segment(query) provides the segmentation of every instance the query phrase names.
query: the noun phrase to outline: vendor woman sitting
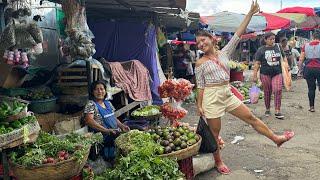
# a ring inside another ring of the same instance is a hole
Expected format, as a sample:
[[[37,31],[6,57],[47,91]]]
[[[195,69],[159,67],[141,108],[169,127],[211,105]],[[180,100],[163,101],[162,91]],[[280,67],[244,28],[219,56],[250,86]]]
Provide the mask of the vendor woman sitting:
[[[106,88],[106,84],[101,81],[96,81],[91,84],[89,96],[90,101],[86,104],[84,112],[85,118],[85,123],[89,126],[89,130],[95,132],[101,132],[104,137],[104,142],[103,155],[106,160],[110,160],[112,161],[115,157],[115,148],[114,141],[117,136],[121,130],[124,131],[129,131],[129,127],[120,122],[115,116],[113,111],[114,109],[111,103],[106,99],[107,95]]]

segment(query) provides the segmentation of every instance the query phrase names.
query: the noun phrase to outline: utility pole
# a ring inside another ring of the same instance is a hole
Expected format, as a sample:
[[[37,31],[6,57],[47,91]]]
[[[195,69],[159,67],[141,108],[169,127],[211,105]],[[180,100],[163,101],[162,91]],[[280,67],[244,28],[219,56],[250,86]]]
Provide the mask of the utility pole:
[[[283,4],[282,0],[280,2],[280,11],[282,9],[283,5]]]

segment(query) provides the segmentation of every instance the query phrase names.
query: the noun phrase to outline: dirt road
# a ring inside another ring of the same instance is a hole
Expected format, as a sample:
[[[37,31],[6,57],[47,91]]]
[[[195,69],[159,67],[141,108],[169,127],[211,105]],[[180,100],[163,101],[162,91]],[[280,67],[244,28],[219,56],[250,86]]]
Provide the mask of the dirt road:
[[[284,144],[281,148],[277,148],[271,141],[257,133],[248,125],[229,114],[224,117],[222,121],[223,123],[221,135],[225,141],[226,145],[222,152],[223,158],[225,162],[232,170],[232,174],[228,175],[221,175],[213,170],[197,175],[195,179],[240,180],[262,179],[271,180],[315,180],[320,179],[320,93],[317,88],[316,105],[316,112],[312,113],[308,111],[308,106],[307,88],[305,80],[298,80],[293,82],[293,92],[284,92],[282,103],[282,112],[286,115],[285,120],[277,120],[274,116],[268,117],[264,117],[265,110],[263,100],[260,100],[258,104],[252,105],[248,105],[254,114],[262,119],[271,129],[280,134],[286,130],[294,130],[296,135],[292,140]],[[189,112],[188,117],[183,120],[193,125],[197,123],[198,118],[194,104],[184,105]],[[236,144],[230,144],[235,136],[243,136],[245,139]],[[271,113],[274,114],[274,108]]]

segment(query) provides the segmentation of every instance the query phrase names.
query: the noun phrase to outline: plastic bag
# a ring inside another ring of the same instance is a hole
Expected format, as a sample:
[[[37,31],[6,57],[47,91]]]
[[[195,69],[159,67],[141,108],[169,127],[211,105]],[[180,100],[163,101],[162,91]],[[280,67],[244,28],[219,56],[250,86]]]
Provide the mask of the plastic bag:
[[[202,137],[202,139],[200,147],[199,152],[204,153],[213,153],[217,150],[218,146],[216,141],[208,125],[203,117],[200,117],[198,125],[196,132],[198,134]]]
[[[253,85],[250,89],[249,93],[250,101],[253,105],[254,104],[258,103],[260,94],[260,89],[255,85]]]

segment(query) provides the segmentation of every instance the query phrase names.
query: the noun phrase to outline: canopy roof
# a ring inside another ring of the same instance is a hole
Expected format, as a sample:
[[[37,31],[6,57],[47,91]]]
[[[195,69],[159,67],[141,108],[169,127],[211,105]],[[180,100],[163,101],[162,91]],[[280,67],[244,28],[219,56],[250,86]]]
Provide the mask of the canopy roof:
[[[76,0],[78,1],[85,2],[87,9],[87,10],[92,8],[109,9],[125,10],[140,11],[152,11],[171,8],[176,8],[185,10],[186,6],[186,0],[134,0]],[[65,0],[48,0],[56,3],[60,3]]]

